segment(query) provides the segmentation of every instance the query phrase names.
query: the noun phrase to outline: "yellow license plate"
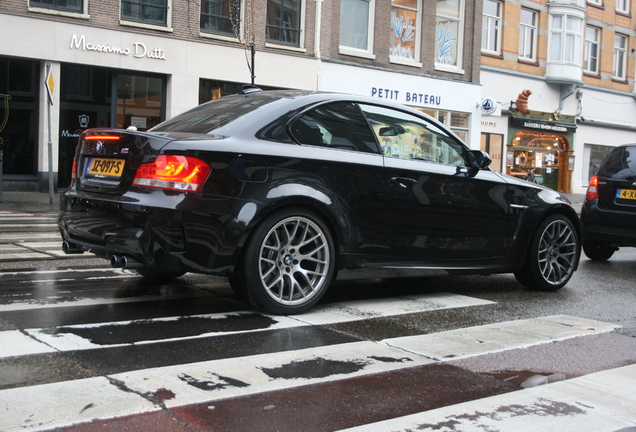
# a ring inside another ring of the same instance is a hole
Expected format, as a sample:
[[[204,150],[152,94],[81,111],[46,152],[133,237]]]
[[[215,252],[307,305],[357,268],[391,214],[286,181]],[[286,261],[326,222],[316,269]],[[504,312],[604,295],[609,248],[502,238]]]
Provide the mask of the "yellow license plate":
[[[621,199],[625,199],[636,200],[636,190],[626,189],[618,189],[617,191],[616,198]]]
[[[120,159],[94,158],[90,160],[90,163],[86,174],[102,176],[119,177],[122,175],[125,161]]]

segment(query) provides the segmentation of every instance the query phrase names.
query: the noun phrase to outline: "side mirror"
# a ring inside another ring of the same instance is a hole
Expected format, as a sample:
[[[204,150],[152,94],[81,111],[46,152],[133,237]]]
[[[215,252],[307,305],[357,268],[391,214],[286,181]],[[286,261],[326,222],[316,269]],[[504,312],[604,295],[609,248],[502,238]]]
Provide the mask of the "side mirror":
[[[472,154],[474,159],[473,164],[474,167],[480,169],[485,169],[491,164],[492,160],[488,153],[484,151],[480,150],[471,150],[471,154]]]

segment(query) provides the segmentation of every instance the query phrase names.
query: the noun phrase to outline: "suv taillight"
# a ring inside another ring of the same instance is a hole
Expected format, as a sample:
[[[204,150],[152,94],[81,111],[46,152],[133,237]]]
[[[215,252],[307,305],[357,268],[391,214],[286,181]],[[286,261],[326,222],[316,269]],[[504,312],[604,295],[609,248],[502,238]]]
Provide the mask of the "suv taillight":
[[[597,198],[599,198],[598,189],[598,178],[597,176],[593,176],[590,180],[589,186],[588,186],[586,194],[586,199],[587,201],[591,201]]]
[[[210,172],[210,168],[208,164],[201,160],[193,157],[172,155],[159,155],[155,161],[151,163],[142,164],[138,169],[133,180],[133,185],[156,188],[195,192],[200,188]]]

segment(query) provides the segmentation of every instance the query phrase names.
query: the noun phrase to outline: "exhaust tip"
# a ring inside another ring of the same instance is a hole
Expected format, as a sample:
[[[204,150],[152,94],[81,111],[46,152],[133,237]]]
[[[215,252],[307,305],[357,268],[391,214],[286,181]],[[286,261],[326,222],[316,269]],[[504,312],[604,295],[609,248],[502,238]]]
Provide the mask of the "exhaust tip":
[[[114,255],[111,258],[111,266],[114,268],[121,268],[122,266],[122,258],[118,256]]]
[[[63,241],[62,245],[62,249],[65,254],[81,254],[85,251],[79,246],[75,244],[70,243],[66,241]]]

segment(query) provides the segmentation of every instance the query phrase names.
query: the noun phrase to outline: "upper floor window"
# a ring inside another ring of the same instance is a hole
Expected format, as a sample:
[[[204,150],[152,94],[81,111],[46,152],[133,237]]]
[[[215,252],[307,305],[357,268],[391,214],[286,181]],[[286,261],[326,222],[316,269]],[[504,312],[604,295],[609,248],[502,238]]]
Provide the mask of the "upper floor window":
[[[84,0],[30,0],[29,4],[33,7],[40,7],[44,8],[77,13],[84,13]]]
[[[565,62],[572,63],[581,64],[583,19],[579,17],[563,14],[551,15],[550,28],[550,38],[549,61]]]
[[[536,60],[536,49],[537,27],[537,17],[538,13],[534,11],[526,9],[521,9],[520,22],[519,58],[527,60]]]
[[[626,80],[626,70],[627,48],[627,36],[619,34],[615,34],[615,39],[613,51],[613,77],[622,80]]]
[[[300,46],[301,22],[301,12],[302,0],[267,0],[266,35],[266,41],[295,46]]]
[[[443,69],[454,72],[460,72],[462,61],[463,31],[464,0],[438,0],[436,14],[435,63],[437,69]]]
[[[164,26],[167,25],[168,0],[121,0],[121,19],[124,20],[137,22],[147,24]]]
[[[373,51],[373,40],[375,0],[341,0],[340,27],[340,39],[339,43],[341,53],[350,54],[371,54]]]
[[[584,60],[583,67],[586,72],[595,74],[599,74],[599,55],[600,51],[601,29],[587,25],[586,30],[584,53]]]
[[[216,0],[201,0],[201,16],[200,31],[207,33],[211,33],[229,36],[236,36],[239,31],[240,15],[240,1]]]
[[[630,13],[629,7],[630,8],[629,0],[616,0],[616,11],[628,14],[628,13]]]
[[[502,3],[498,1],[488,0],[484,0],[482,26],[482,43],[481,47],[482,51],[499,54],[500,52],[501,37]]]
[[[419,50],[421,10],[421,4],[420,0],[392,0],[391,5],[391,27],[392,31],[390,41],[391,41],[390,54],[393,60],[398,59],[403,59],[415,61],[419,61]]]

